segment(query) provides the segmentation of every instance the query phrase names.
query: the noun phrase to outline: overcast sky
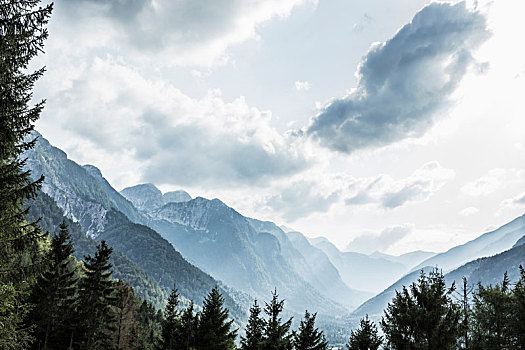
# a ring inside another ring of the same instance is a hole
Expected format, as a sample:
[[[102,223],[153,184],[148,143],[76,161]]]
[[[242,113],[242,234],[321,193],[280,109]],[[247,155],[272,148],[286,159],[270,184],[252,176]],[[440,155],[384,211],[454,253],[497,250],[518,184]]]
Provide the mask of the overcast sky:
[[[419,0],[177,0],[56,0],[45,54],[34,63],[47,65],[47,74],[38,84],[35,97],[48,100],[36,129],[78,163],[96,165],[116,189],[150,181],[164,191],[184,188],[193,196],[219,198],[245,215],[284,224],[312,237],[324,235],[340,247],[363,252],[381,251],[395,255],[414,250],[444,251],[525,213],[525,49],[523,44],[525,2],[518,0],[473,1],[444,3]]]

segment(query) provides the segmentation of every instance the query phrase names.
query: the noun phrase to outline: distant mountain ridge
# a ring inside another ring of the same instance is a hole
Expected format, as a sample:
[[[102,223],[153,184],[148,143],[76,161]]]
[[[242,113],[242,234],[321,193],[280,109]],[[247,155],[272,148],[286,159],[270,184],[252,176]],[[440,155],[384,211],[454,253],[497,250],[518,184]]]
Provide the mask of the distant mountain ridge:
[[[335,301],[325,294],[317,290],[318,286],[311,284],[314,280],[308,278],[304,271],[308,266],[303,257],[293,246],[286,235],[273,223],[271,229],[258,229],[255,224],[258,220],[247,218],[217,199],[210,200],[199,197],[186,202],[169,203],[157,209],[147,208],[142,212],[149,216],[152,226],[183,253],[183,255],[209,273],[235,288],[248,293],[260,299],[265,297],[276,287],[281,296],[287,300],[287,306],[298,313],[309,307],[326,314],[343,314],[348,311],[340,304],[342,300]],[[350,295],[353,291],[341,284]],[[357,306],[356,302],[351,307]]]
[[[519,278],[519,265],[525,266],[525,237],[521,231],[525,216],[521,216],[495,230],[485,234],[465,244],[452,248],[448,252],[436,255],[441,262],[447,256],[452,256],[459,251],[456,260],[467,259],[466,263],[445,274],[445,280],[449,286],[454,282],[459,285],[465,276],[469,284],[475,287],[479,282],[485,285],[501,283],[504,273],[507,272],[511,282],[516,282]],[[435,267],[442,268],[438,265],[421,266],[427,262],[431,264],[436,261],[433,257],[420,264],[419,268],[407,274],[380,293],[359,306],[352,314],[353,321],[355,321],[366,315],[378,319],[394,295],[396,290],[400,291],[403,286],[407,286],[416,281],[422,269],[427,273]],[[501,247],[510,247],[484,257],[477,256],[485,251],[493,251]],[[472,246],[480,249],[470,249],[473,256],[469,261],[466,254]]]
[[[336,246],[326,239],[311,239],[312,244],[326,253],[332,263],[338,270],[344,282],[351,288],[359,288],[358,286],[367,286],[361,288],[370,293],[378,293],[402,276],[408,271],[408,268],[403,264],[382,258],[371,257],[365,254],[350,252],[341,252]]]
[[[461,245],[454,247],[443,253],[438,254],[421,262],[418,266],[414,267],[414,271],[425,266],[437,266],[445,271],[450,271],[470,261],[480,258],[494,255],[500,253],[513,247],[516,242],[525,235],[525,214],[517,218],[493,231],[485,233],[473,240]]]
[[[416,266],[422,262],[436,255],[437,253],[418,250],[411,252],[407,253],[397,256],[381,253],[377,251],[369,255],[370,257],[383,259],[402,264],[409,270],[411,270]]]

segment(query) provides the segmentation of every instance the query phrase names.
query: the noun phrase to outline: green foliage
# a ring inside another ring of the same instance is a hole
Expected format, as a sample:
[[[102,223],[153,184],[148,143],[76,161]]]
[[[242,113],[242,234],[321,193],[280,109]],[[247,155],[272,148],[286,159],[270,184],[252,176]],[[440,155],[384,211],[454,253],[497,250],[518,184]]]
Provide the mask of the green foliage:
[[[137,341],[139,336],[136,330],[137,322],[135,319],[136,303],[136,298],[133,289],[129,284],[118,280],[115,290],[115,305],[112,309],[112,312],[114,321],[113,330],[114,348],[118,350],[123,349],[128,349],[134,345]]]
[[[188,350],[194,348],[196,341],[196,335],[198,327],[198,317],[194,313],[194,304],[192,300],[188,307],[184,311],[181,316],[181,320],[176,331],[176,342],[180,349]]]
[[[276,289],[272,294],[272,299],[270,303],[265,303],[264,311],[268,317],[266,324],[264,335],[263,350],[287,350],[292,349],[292,335],[289,331],[291,326],[292,318],[284,322],[280,316],[284,306],[284,300],[279,300]]]
[[[113,247],[121,252],[156,281],[168,294],[173,286],[177,285],[179,293],[190,300],[203,300],[207,294],[217,283],[212,277],[187,261],[182,256],[170,243],[149,227],[131,222],[126,216],[112,208],[106,215],[108,221],[105,230],[97,239],[104,240]],[[237,317],[244,315],[244,312],[226,292],[221,287],[221,292],[224,296],[225,302],[231,313]]]
[[[42,263],[39,245],[43,237],[35,222],[27,223],[24,217],[27,212],[23,205],[26,200],[34,197],[43,179],[32,181],[29,172],[23,171],[25,160],[19,157],[23,152],[33,147],[35,140],[26,140],[45,105],[43,100],[30,107],[33,85],[44,74],[44,67],[32,72],[27,71],[30,62],[38,53],[43,51],[44,42],[48,35],[46,25],[51,14],[52,6],[38,7],[40,0],[20,0],[14,1],[0,0],[0,6],[0,234],[0,322],[0,344],[3,349],[25,347],[30,340],[30,328],[23,327],[21,323],[30,308],[25,299],[29,287],[41,269]]]
[[[246,328],[245,332],[245,336],[241,336],[241,350],[261,350],[263,345],[264,337],[265,326],[265,322],[261,315],[262,310],[258,304],[257,305],[257,300],[254,300],[254,304],[250,309],[250,314]]]
[[[350,350],[377,350],[381,345],[383,341],[382,337],[378,335],[378,331],[376,326],[374,322],[370,321],[367,314],[366,318],[361,319],[359,328],[351,331],[350,340],[346,347]]]
[[[0,349],[13,349],[26,348],[32,339],[29,333],[29,329],[21,326],[21,324],[24,318],[29,311],[29,306],[22,303],[25,299],[17,289],[11,284],[0,284]]]
[[[224,307],[224,299],[217,287],[214,287],[204,300],[203,305],[203,309],[200,314],[197,331],[195,348],[198,350],[222,350],[235,349],[234,341],[236,337],[237,330],[231,330],[233,320],[228,320],[228,309]]]
[[[82,343],[86,349],[106,349],[110,347],[110,338],[109,334],[111,330],[110,325],[115,321],[111,312],[111,307],[115,304],[116,300],[114,296],[115,288],[115,283],[111,278],[111,266],[108,262],[112,249],[106,245],[104,240],[98,246],[94,257],[89,256],[85,257],[85,271],[86,277],[82,282],[79,295],[79,314],[81,315],[82,325],[81,329],[85,332]]]
[[[392,349],[455,349],[459,336],[459,322],[460,314],[459,307],[452,302],[450,295],[454,289],[447,289],[443,274],[436,269],[427,275],[422,271],[418,281],[410,286],[410,292],[405,286],[401,292],[397,292],[391,303],[389,303],[381,323],[382,328],[385,335],[387,348]]]
[[[294,338],[293,342],[295,350],[327,350],[327,343],[323,332],[316,328],[315,325],[316,314],[311,314],[307,311],[305,311],[305,315],[303,320],[301,320],[298,332],[294,332],[293,337]]]
[[[39,192],[37,197],[30,202],[31,206],[27,216],[28,220],[35,220],[40,217],[38,224],[41,228],[50,232],[55,232],[63,220],[67,224],[75,250],[74,255],[78,260],[82,260],[85,256],[96,253],[97,242],[87,236],[78,223],[71,220],[63,216],[63,212],[56,204],[53,199],[43,192]],[[120,280],[129,282],[138,296],[151,302],[157,307],[162,307],[167,299],[167,295],[153,279],[149,276],[143,270],[117,249],[114,249],[109,261],[112,265],[113,277]]]
[[[495,286],[490,285],[485,287],[479,283],[478,289],[474,294],[473,327],[472,325],[472,349],[507,349],[511,347],[512,339],[510,325],[510,321],[512,306],[512,293],[507,273],[505,273],[502,283]]]
[[[46,272],[39,277],[32,293],[31,301],[35,304],[35,308],[31,314],[31,324],[36,325],[35,335],[38,340],[35,344],[35,348],[51,349],[66,348],[69,344],[74,322],[72,318],[76,311],[75,309],[77,297],[77,283],[79,278],[77,268],[77,263],[72,254],[74,250],[67,224],[63,220],[58,234],[52,237],[50,250],[47,255],[48,267]]]
[[[512,334],[513,334],[515,346],[521,349],[525,349],[525,270],[522,265],[519,266],[520,274],[520,279],[516,284],[513,291],[512,300],[512,304],[510,322],[510,329]]]
[[[180,316],[177,307],[179,303],[177,290],[174,286],[170,294],[165,310],[165,318],[162,324],[162,345],[161,345],[163,349],[175,349],[177,344],[176,345],[175,333],[180,323]]]

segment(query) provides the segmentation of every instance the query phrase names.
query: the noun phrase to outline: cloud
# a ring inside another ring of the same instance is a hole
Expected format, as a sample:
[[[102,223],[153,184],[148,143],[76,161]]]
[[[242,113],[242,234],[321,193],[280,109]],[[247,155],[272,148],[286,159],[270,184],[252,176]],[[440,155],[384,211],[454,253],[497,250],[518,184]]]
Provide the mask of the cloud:
[[[166,65],[208,65],[227,59],[226,50],[230,47],[256,37],[258,27],[276,17],[287,17],[293,8],[307,2],[316,3],[309,0],[272,0],[264,1],[248,0],[244,1],[226,0],[183,1],[161,0],[150,1],[136,0],[68,0],[57,3],[57,10],[62,20],[66,21],[68,30],[73,36],[81,32],[86,32],[85,28],[103,28],[108,29],[89,31],[89,46],[111,48],[119,52],[126,51],[142,58],[153,55],[157,57],[162,56]],[[86,40],[77,40],[75,44],[84,45]]]
[[[379,232],[367,232],[364,234],[353,239],[346,248],[347,251],[352,251],[366,254],[370,254],[376,251],[382,252],[411,233],[414,228],[414,224],[406,224],[402,225],[389,227]]]
[[[310,90],[311,86],[311,85],[309,82],[305,81],[296,81],[294,85],[295,89],[295,90],[300,91],[306,91]]]
[[[454,5],[447,3],[432,3],[418,12],[410,23],[404,26],[388,41],[374,44],[361,62],[357,70],[358,86],[343,98],[333,100],[321,110],[304,132],[328,148],[346,153],[351,153],[360,149],[383,146],[410,137],[420,136],[432,126],[438,113],[447,108],[451,102],[451,96],[473,62],[472,52],[489,37],[485,17],[478,12],[467,9],[464,1]]]
[[[395,180],[391,177],[387,175],[380,175],[373,178],[355,179],[349,186],[349,195],[345,201],[346,205],[355,206],[372,204],[385,209],[393,209],[408,203],[425,201],[447,183],[455,177],[455,171],[442,167],[436,160],[425,164],[408,177],[400,180]]]
[[[465,184],[461,189],[462,192],[470,196],[488,196],[505,187],[525,180],[525,170],[496,168],[491,170],[485,175]]]
[[[320,212],[326,212],[340,197],[340,192],[336,190],[325,193],[321,193],[323,192],[318,183],[307,181],[297,181],[282,188],[278,194],[272,195],[265,199],[264,205],[276,213],[280,213],[283,219],[288,222],[292,222],[300,218],[308,216],[313,213]]]
[[[520,208],[525,208],[525,193],[520,194],[514,197],[503,200],[500,206],[500,210],[507,207]]]
[[[475,207],[469,207],[465,208],[459,212],[459,215],[464,216],[469,216],[475,214],[479,212],[479,209]]]
[[[352,31],[356,33],[360,33],[368,26],[369,26],[373,19],[369,14],[365,13],[364,13],[360,20],[352,26]]]
[[[293,143],[270,126],[271,113],[248,106],[245,100],[241,97],[229,102],[224,101],[219,90],[210,90],[207,95],[199,99],[191,98],[164,81],[154,79],[148,80],[132,68],[113,59],[95,59],[74,81],[72,88],[57,92],[52,96],[46,110],[46,118],[53,118],[54,123],[73,134],[75,142],[91,145],[86,149],[95,150],[110,160],[118,154],[118,161],[123,165],[126,161],[137,166],[135,172],[141,174],[141,181],[180,186],[200,185],[204,187],[211,185],[226,187],[266,184],[274,179],[290,176],[307,168],[310,162],[299,153]],[[92,162],[88,154],[84,154],[85,161]]]

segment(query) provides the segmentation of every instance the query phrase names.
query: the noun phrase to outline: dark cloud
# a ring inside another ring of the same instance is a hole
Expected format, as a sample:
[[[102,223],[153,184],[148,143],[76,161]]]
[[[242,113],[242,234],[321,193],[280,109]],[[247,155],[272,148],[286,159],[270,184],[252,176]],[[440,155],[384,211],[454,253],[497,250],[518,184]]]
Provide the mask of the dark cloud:
[[[417,13],[411,22],[400,29],[393,38],[383,43],[375,44],[363,59],[358,68],[358,87],[345,97],[332,101],[314,118],[306,133],[318,140],[325,146],[335,150],[347,153],[360,149],[385,145],[409,137],[420,136],[433,124],[435,115],[449,105],[451,95],[466,72],[474,61],[471,52],[489,37],[485,17],[478,12],[467,9],[464,1],[454,5],[447,3],[432,3]]]

